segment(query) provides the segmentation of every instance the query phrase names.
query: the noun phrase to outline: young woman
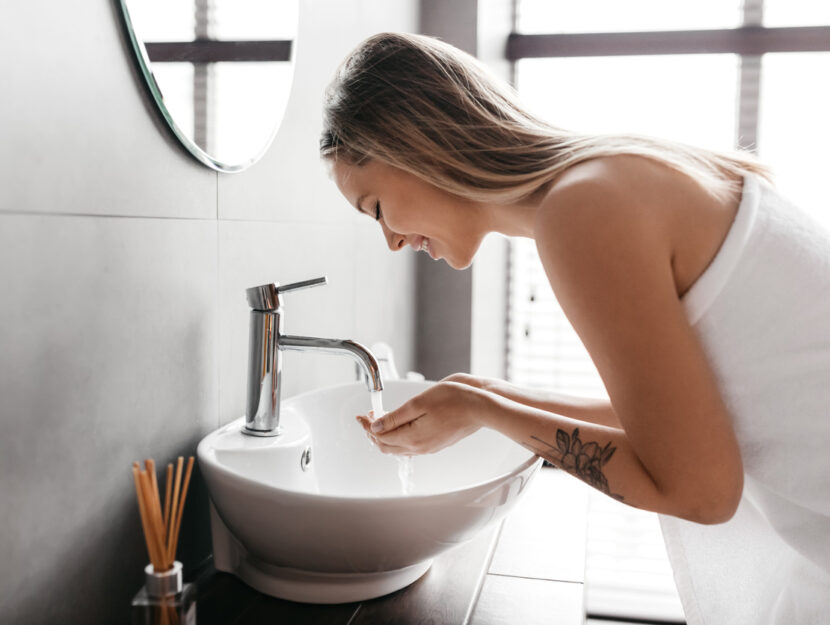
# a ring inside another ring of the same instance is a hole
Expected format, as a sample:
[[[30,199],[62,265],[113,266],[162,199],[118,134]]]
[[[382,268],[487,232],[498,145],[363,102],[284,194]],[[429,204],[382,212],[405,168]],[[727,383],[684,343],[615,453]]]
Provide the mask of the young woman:
[[[337,186],[353,207],[378,223],[391,251],[411,246],[460,269],[469,266],[484,236],[490,232],[533,238],[554,293],[595,363],[611,402],[518,388],[504,381],[454,374],[378,420],[358,419],[382,451],[398,454],[423,454],[439,450],[483,427],[493,428],[620,501],[661,514],[662,528],[689,624],[824,623],[830,616],[830,280],[830,236],[766,184],[767,170],[747,154],[714,152],[642,136],[595,136],[564,131],[526,113],[510,91],[467,54],[429,37],[387,33],[368,38],[344,61],[326,95],[321,154],[330,163]]]

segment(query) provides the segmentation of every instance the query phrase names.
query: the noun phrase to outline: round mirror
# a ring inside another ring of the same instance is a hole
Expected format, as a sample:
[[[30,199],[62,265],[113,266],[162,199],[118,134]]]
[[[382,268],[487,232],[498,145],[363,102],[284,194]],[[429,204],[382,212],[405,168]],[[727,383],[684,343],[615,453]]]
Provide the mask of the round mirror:
[[[127,31],[149,89],[170,129],[201,163],[222,172],[238,172],[253,164],[265,151],[276,133],[285,110],[293,75],[295,43],[298,23],[299,0],[120,0]]]

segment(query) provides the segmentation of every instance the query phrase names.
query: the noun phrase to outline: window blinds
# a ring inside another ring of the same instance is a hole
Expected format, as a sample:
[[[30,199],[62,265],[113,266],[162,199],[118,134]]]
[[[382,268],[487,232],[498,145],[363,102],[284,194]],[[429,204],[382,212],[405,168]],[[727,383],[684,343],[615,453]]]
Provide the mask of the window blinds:
[[[549,389],[575,395],[595,397],[607,397],[600,378],[588,354],[553,295],[533,241],[529,239],[515,238],[510,243],[507,367],[508,379],[521,386]]]

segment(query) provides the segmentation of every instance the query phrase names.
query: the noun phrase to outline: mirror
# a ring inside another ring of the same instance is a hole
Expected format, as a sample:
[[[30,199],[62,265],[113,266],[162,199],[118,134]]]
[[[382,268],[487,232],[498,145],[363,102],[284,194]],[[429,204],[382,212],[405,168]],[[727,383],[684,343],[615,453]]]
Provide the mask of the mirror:
[[[299,0],[119,0],[127,32],[137,57],[140,69],[164,119],[181,142],[199,161],[218,171],[238,172],[256,162],[270,145],[285,111],[293,75],[299,8]]]

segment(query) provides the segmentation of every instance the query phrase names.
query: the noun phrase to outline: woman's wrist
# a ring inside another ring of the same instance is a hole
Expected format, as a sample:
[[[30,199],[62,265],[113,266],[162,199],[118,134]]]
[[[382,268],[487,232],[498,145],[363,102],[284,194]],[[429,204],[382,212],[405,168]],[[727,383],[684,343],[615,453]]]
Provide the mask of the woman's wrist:
[[[488,392],[503,396],[507,393],[510,383],[497,378],[479,378],[479,388]]]
[[[505,411],[504,400],[509,398],[506,394],[511,385],[506,381],[494,378],[479,377],[464,373],[455,373],[441,381],[464,385],[468,394],[469,418],[479,426],[492,427],[496,420],[495,415],[500,411]]]
[[[503,398],[494,391],[483,387],[476,387],[469,390],[473,395],[470,405],[473,408],[471,418],[481,427],[487,427],[495,430],[499,413],[504,411]]]

